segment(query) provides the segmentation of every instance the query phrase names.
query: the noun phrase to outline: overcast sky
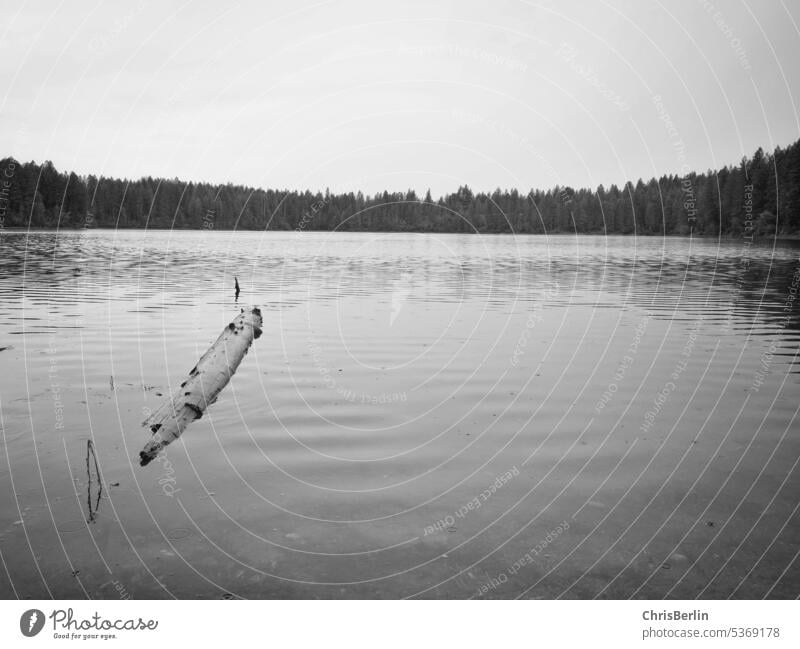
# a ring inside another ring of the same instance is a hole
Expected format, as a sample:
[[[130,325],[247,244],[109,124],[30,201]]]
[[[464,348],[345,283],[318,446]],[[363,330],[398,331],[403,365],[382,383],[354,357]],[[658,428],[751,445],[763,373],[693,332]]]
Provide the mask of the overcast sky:
[[[52,160],[59,169],[128,178],[146,175],[267,187],[375,191],[431,188],[435,196],[467,183],[474,189],[591,186],[735,163],[760,145],[768,150],[800,138],[800,3],[783,1],[655,1],[601,2],[449,1],[303,0],[231,3],[214,1],[4,2],[0,27],[0,152],[24,160]]]

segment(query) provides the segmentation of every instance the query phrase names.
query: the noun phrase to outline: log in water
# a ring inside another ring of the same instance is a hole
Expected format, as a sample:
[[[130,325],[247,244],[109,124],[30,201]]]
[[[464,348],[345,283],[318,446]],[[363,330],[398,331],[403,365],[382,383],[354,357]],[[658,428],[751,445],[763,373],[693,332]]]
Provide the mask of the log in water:
[[[225,328],[216,341],[203,355],[177,390],[162,406],[142,423],[150,429],[153,436],[140,453],[140,465],[145,466],[154,459],[163,448],[178,438],[189,424],[203,415],[207,407],[214,403],[217,397],[235,372],[254,340],[261,335],[262,317],[259,309],[255,307],[249,311],[243,311]]]

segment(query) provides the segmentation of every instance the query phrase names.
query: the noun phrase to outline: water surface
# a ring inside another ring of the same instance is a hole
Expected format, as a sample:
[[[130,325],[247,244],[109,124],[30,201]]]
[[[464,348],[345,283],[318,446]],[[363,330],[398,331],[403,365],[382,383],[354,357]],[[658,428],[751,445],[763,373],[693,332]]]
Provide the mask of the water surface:
[[[0,232],[0,553],[0,594],[4,597],[265,597],[339,598],[348,597],[550,598],[631,597],[797,597],[800,583],[798,432],[800,318],[792,300],[800,282],[797,245],[670,238],[314,233],[88,231]],[[218,402],[155,462],[142,469],[136,459],[149,434],[140,423],[180,381],[240,308],[261,306],[265,329]],[[234,302],[234,275],[243,289]]]

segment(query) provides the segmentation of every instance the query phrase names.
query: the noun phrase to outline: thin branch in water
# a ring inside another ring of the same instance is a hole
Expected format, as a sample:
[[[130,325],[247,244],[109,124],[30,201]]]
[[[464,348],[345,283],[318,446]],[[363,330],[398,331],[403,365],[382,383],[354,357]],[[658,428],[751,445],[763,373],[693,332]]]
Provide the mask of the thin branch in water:
[[[87,522],[95,522],[99,508],[99,504],[102,496],[103,488],[101,476],[92,440],[90,438],[87,442],[86,463],[88,484],[87,485],[87,494],[88,516]],[[93,463],[98,489],[95,504],[92,503],[92,465]]]

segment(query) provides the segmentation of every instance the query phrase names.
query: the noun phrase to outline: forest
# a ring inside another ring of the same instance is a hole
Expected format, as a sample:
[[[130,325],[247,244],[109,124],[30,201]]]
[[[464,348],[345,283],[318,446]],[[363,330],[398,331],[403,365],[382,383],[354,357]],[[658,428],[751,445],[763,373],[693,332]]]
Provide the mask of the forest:
[[[57,170],[52,163],[19,162],[11,156],[0,160],[0,227],[43,228],[121,228],[390,231],[481,233],[608,233],[650,235],[686,235],[763,236],[800,234],[800,141],[766,154],[761,148],[732,166],[684,176],[672,175],[594,189],[561,187],[524,193],[516,189],[475,193],[465,186],[445,196],[433,198],[429,191],[422,197],[412,190],[374,194],[268,190],[230,184],[218,185],[148,177],[134,180],[79,175]]]

